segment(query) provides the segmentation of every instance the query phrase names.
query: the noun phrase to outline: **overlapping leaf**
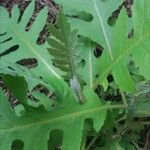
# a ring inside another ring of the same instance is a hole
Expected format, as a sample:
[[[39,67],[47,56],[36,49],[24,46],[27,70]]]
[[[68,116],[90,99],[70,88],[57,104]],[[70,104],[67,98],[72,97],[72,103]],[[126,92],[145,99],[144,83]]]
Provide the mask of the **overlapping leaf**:
[[[149,19],[149,15],[150,11],[148,5],[149,1],[145,1],[141,4],[140,2],[135,1],[133,8],[133,13],[134,35],[132,39],[128,39],[127,37],[128,33],[127,22],[127,17],[124,10],[122,13],[115,27],[113,27],[114,29],[115,30],[111,33],[114,35],[114,39],[112,42],[112,52],[114,57],[113,61],[109,59],[109,55],[105,51],[103,54],[100,61],[100,66],[98,67],[102,69],[101,70],[99,81],[102,83],[106,78],[108,74],[112,71],[115,80],[121,88],[127,91],[127,92],[131,92],[135,91],[135,86],[127,67],[127,60],[129,55],[132,55],[134,62],[135,60],[136,67],[139,67],[139,71],[141,75],[143,75],[148,81],[150,78],[150,71],[148,66],[149,62],[150,54],[150,44],[149,40],[150,36],[150,32],[149,28],[150,24]],[[140,19],[141,13],[143,17],[143,19]],[[144,11],[141,10],[146,10]]]
[[[103,105],[96,94],[95,94],[87,87],[85,87],[84,92],[88,102],[84,105],[80,105],[73,100],[72,99],[72,103],[64,104],[58,109],[54,110],[50,112],[44,112],[39,109],[35,111],[34,109],[28,109],[28,111],[24,117],[19,118],[14,115],[10,109],[7,100],[2,91],[1,90],[0,109],[0,120],[1,124],[0,129],[0,149],[9,150],[13,141],[18,140],[22,141],[24,146],[24,150],[46,150],[48,146],[48,142],[49,138],[50,132],[56,129],[62,131],[63,133],[62,150],[72,150],[76,149],[76,150],[80,149],[82,139],[83,129],[84,123],[86,119],[93,119],[93,126],[97,132],[100,130],[104,122],[106,115],[106,109],[103,109]],[[51,149],[52,144],[48,149]]]
[[[11,19],[9,19],[8,14],[4,8],[1,8],[1,13],[0,11],[1,17],[1,35],[2,33],[1,37],[1,57],[2,67],[4,61],[6,66],[7,62],[15,63],[20,60],[27,58],[33,58],[37,59],[38,63],[38,66],[34,69],[32,69],[32,72],[38,76],[41,76],[41,73],[43,73],[42,76],[47,77],[47,75],[51,75],[53,77],[60,79],[60,76],[59,76],[57,71],[52,67],[50,59],[47,51],[46,50],[47,45],[45,44],[40,46],[36,44],[36,40],[40,31],[41,31],[43,27],[46,20],[47,14],[47,10],[45,9],[41,12],[34,23],[30,32],[25,32],[25,27],[29,19],[32,15],[34,7],[34,0],[28,7],[25,12],[20,23],[17,23],[17,22],[19,15],[19,9],[16,7],[13,8],[12,15]],[[7,52],[11,47],[17,45],[18,45],[18,49],[8,53]],[[39,22],[41,23],[39,25],[38,21]],[[7,39],[12,38],[9,40]]]
[[[18,18],[20,14],[18,8],[14,7],[12,11],[12,16],[13,17],[9,18],[8,13],[5,9],[1,7],[0,10],[0,20],[2,20],[0,23],[1,34],[0,37],[0,66],[0,70],[2,74],[7,74],[16,75],[24,77],[28,85],[28,89],[31,91],[36,85],[41,84],[45,86],[50,90],[57,91],[55,92],[59,95],[58,96],[62,97],[62,92],[65,96],[67,94],[67,90],[68,86],[61,78],[62,72],[58,69],[52,65],[51,58],[47,50],[48,44],[46,43],[42,45],[37,45],[36,42],[38,36],[43,27],[47,17],[47,10],[46,8],[41,11],[36,19],[29,32],[26,32],[25,29],[27,23],[32,15],[34,9],[34,5],[35,1],[32,1],[27,8],[24,13],[20,22],[18,24]],[[19,65],[15,62],[17,62],[24,59],[31,59],[29,58],[36,59],[37,61],[37,66],[33,68],[29,69]]]
[[[136,1],[134,2],[133,11],[134,38],[128,40],[127,36],[129,31],[128,26],[128,20],[127,15],[123,9],[115,26],[112,27],[108,25],[108,19],[113,11],[118,8],[122,1],[117,1],[109,0],[111,1],[90,0],[84,1],[74,0],[70,1],[60,0],[54,0],[59,4],[63,5],[65,9],[67,14],[69,14],[69,10],[75,10],[79,12],[84,12],[92,15],[94,20],[88,21],[82,20],[78,18],[70,19],[71,24],[73,28],[79,28],[79,34],[84,36],[89,37],[94,41],[103,46],[105,51],[100,59],[99,68],[99,83],[102,84],[106,88],[108,84],[107,81],[107,76],[112,73],[116,82],[120,88],[128,92],[132,92],[136,91],[135,85],[128,70],[127,65],[127,59],[129,55],[132,55],[136,65],[139,69],[141,75],[143,75],[146,79],[150,79],[150,72],[148,68],[149,62],[149,55],[150,49],[149,38],[150,32],[149,28],[150,24],[149,13],[149,1],[142,1],[144,2]],[[97,82],[95,86],[98,84]]]
[[[110,17],[112,12],[119,7],[119,5],[124,1],[120,0],[114,2],[113,0],[102,2],[104,1],[98,0],[89,0],[83,1],[77,0],[67,1],[67,2],[64,0],[55,0],[55,2],[63,6],[67,13],[69,15],[71,11],[68,11],[68,9],[74,10],[78,12],[84,12],[89,14],[92,15],[92,20],[90,21],[86,21],[81,19],[75,18],[76,19],[71,19],[72,26],[73,28],[77,28],[79,29],[79,33],[84,36],[87,37],[91,38],[94,41],[98,43],[104,48],[108,50],[111,58],[113,57],[112,54],[110,44],[112,39],[110,37],[110,32],[111,28],[108,24],[107,22],[109,17]]]
[[[97,44],[95,44],[88,38],[82,38],[80,39],[82,43],[79,48],[80,48],[79,56],[81,60],[79,64],[77,65],[78,67],[78,71],[80,75],[81,73],[82,78],[86,83],[87,85],[91,87],[92,90],[94,83],[96,80],[96,76],[98,73],[98,60],[94,55],[95,45]]]
[[[52,59],[54,66],[55,66],[64,72],[66,72],[66,80],[70,80],[70,85],[71,87],[74,92],[74,96],[75,96],[78,102],[79,100],[82,104],[85,100],[82,91],[81,84],[79,81],[79,75],[77,71],[78,69],[76,64],[80,61],[77,54],[80,50],[79,49],[77,35],[77,30],[75,30],[71,31],[70,25],[71,24],[67,22],[67,19],[64,14],[62,9],[60,9],[57,19],[56,24],[57,27],[54,27],[56,26],[50,24],[49,27],[50,32],[53,36],[48,38],[48,42],[51,47],[49,48],[48,49],[48,50],[50,54],[53,58]]]
[[[77,76],[76,61],[75,57],[77,52],[77,30],[71,31],[70,25],[67,21],[67,19],[63,13],[63,12],[62,8],[59,12],[56,24],[57,26],[57,28],[52,25],[49,25],[49,27],[50,33],[55,37],[53,38],[51,37],[47,40],[51,48],[48,48],[49,53],[53,56],[53,58],[52,60],[55,66],[59,68],[63,71],[67,73],[67,75],[69,78],[69,79],[74,77],[72,76]]]

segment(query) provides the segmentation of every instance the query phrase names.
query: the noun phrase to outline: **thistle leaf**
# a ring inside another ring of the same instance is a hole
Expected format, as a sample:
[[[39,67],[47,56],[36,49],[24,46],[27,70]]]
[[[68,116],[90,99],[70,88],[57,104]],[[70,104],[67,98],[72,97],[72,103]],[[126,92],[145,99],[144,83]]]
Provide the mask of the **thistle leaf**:
[[[77,30],[75,30],[71,31],[70,25],[71,24],[67,22],[67,19],[63,13],[63,11],[64,10],[60,9],[56,23],[56,26],[58,27],[54,27],[54,25],[48,25],[49,27],[49,32],[54,36],[47,39],[48,43],[48,44],[52,47],[48,48],[49,54],[53,56],[52,60],[54,64],[54,66],[58,67],[61,70],[67,73],[68,79],[73,78],[73,76],[77,76],[75,57],[77,48]]]
[[[116,82],[121,89],[127,92],[136,92],[136,87],[131,75],[127,67],[127,61],[128,57],[132,55],[136,65],[139,69],[140,74],[144,76],[146,80],[150,79],[149,59],[150,57],[150,30],[149,8],[150,2],[146,0],[142,2],[138,1],[135,1],[133,7],[133,16],[132,20],[127,17],[126,11],[123,8],[115,25],[111,27],[108,23],[108,20],[114,10],[120,6],[122,2],[121,0],[117,1],[109,0],[110,1],[92,0],[88,0],[84,1],[76,0],[69,1],[61,0],[54,0],[59,4],[63,5],[67,15],[72,15],[69,10],[74,10],[75,14],[82,12],[92,15],[92,20],[87,21],[78,17],[69,19],[71,24],[71,28],[78,28],[80,35],[88,37],[99,44],[104,48],[104,52],[99,60],[99,81],[95,83],[94,88],[99,84],[103,85],[105,89],[108,85],[107,78],[109,74],[112,74]],[[129,30],[129,24],[130,28],[134,30],[134,34],[131,39],[127,38]],[[130,23],[131,22],[134,24],[130,25]]]
[[[87,103],[84,105],[80,105],[77,103],[72,102],[73,105],[68,104],[64,104],[58,109],[54,110],[50,112],[44,112],[39,109],[37,110],[32,109],[28,109],[26,115],[21,118],[16,117],[11,111],[8,104],[7,100],[3,92],[0,91],[1,96],[0,103],[0,120],[1,124],[0,129],[0,142],[1,140],[0,149],[10,150],[12,144],[16,139],[22,141],[25,150],[31,150],[29,149],[36,150],[47,149],[47,146],[50,150],[52,148],[53,144],[58,143],[54,142],[48,146],[48,140],[52,140],[50,135],[54,130],[58,130],[62,131],[63,135],[63,141],[59,141],[60,143],[62,142],[62,150],[67,150],[80,149],[80,144],[81,144],[85,120],[90,118],[93,122],[93,126],[97,132],[100,130],[103,124],[106,117],[106,109],[103,109],[103,103],[99,100],[98,96],[87,87],[84,87],[84,94],[86,95]],[[55,139],[59,139],[58,134],[55,134]]]
[[[66,11],[67,14],[70,15],[70,11],[68,11],[68,9],[75,10],[78,12],[85,12],[85,13],[84,17],[86,14],[90,14],[92,17],[93,18],[89,21],[83,20],[79,18],[71,18],[70,21],[71,24],[73,29],[78,29],[80,34],[86,37],[88,37],[92,40],[96,42],[101,45],[104,49],[107,49],[112,60],[113,58],[113,56],[111,50],[110,44],[112,39],[110,37],[110,32],[111,28],[108,24],[107,22],[109,17],[110,17],[112,12],[118,8],[119,6],[123,1],[124,0],[119,0],[114,2],[113,0],[106,1],[104,2],[100,0],[89,0],[83,1],[77,0],[67,1],[67,2],[64,0],[55,0],[55,2],[63,6]]]
[[[68,23],[66,18],[64,14],[62,9],[60,9],[56,23],[57,27],[52,26],[54,25],[49,25],[49,27],[50,33],[54,36],[47,39],[48,43],[51,47],[52,48],[48,48],[49,54],[53,56],[52,60],[54,64],[54,66],[67,73],[67,78],[70,79],[70,84],[73,91],[76,99],[82,103],[85,101],[84,98],[82,91],[81,85],[80,84],[76,66],[77,60],[77,54],[79,50],[77,47],[79,48],[77,38],[77,30],[75,30],[71,31],[70,24],[71,23]]]
[[[41,11],[38,15],[33,24],[31,28],[27,33],[25,30],[26,24],[28,23],[29,19],[32,15],[34,9],[34,5],[35,1],[32,1],[28,6],[25,11],[22,17],[20,22],[18,24],[18,19],[20,15],[19,10],[17,6],[13,7],[12,12],[12,16],[13,17],[9,18],[8,13],[4,8],[0,7],[0,20],[4,20],[0,22],[0,29],[1,27],[0,34],[0,73],[4,75],[9,74],[13,76],[18,76],[23,77],[26,81],[28,86],[28,90],[31,92],[36,85],[40,84],[46,87],[50,90],[57,93],[56,94],[58,99],[62,100],[63,94],[61,93],[64,93],[64,97],[70,93],[70,97],[72,95],[67,84],[63,80],[61,76],[65,74],[57,68],[53,66],[50,55],[49,54],[47,50],[48,44],[46,43],[42,45],[37,45],[36,41],[40,32],[43,28],[46,21],[47,15],[48,10],[46,8],[42,10]],[[37,61],[37,65],[29,69],[29,68],[19,65],[20,64],[16,63],[25,59],[34,59]],[[69,93],[67,93],[67,88],[69,91]]]
[[[99,68],[101,68],[101,71],[99,79],[100,83],[105,79],[111,71],[113,75],[116,82],[119,86],[119,87],[128,92],[135,92],[136,90],[135,85],[129,71],[127,67],[127,60],[132,54],[133,60],[134,60],[136,65],[139,69],[140,74],[144,76],[146,80],[150,80],[150,71],[148,66],[149,62],[150,54],[150,46],[149,42],[150,36],[150,29],[149,31],[150,22],[146,21],[149,20],[149,13],[148,1],[144,1],[141,5],[139,1],[135,1],[134,4],[133,9],[133,13],[134,35],[131,39],[127,38],[128,32],[127,21],[128,19],[126,15],[125,10],[122,10],[121,14],[116,24],[113,28],[114,29],[111,34],[113,35],[114,33],[114,37],[112,43],[112,51],[114,58],[114,60],[109,59],[109,56],[106,51],[104,52],[102,56],[99,64]],[[141,15],[142,14],[143,15],[143,19],[139,19]],[[143,26],[139,26],[139,24],[143,24]],[[146,10],[142,12],[140,10]]]

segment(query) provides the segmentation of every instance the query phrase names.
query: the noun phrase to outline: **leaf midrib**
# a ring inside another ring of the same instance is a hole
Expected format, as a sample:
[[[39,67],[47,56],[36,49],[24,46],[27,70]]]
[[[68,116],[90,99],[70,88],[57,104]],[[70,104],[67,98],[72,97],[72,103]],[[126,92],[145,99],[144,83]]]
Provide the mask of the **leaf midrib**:
[[[16,30],[13,29],[17,29],[15,27],[11,27],[11,30],[22,40],[25,45],[27,45],[28,48],[29,46],[29,50],[31,50],[38,58],[38,59],[42,60],[41,61],[45,66],[53,75],[59,79],[61,79],[61,78],[52,68],[40,55],[31,44],[27,39],[26,41],[26,38]]]
[[[46,120],[39,121],[32,123],[27,124],[19,126],[11,127],[13,128],[0,129],[0,134],[3,133],[7,132],[11,132],[15,130],[20,130],[24,128],[28,128],[33,126],[46,124],[58,121],[64,120],[68,119],[67,120],[73,119],[71,118],[76,118],[80,116],[84,116],[84,114],[89,114],[89,113],[91,114],[97,112],[99,112],[105,109],[107,109],[107,106],[100,106],[102,107],[97,107],[90,109],[84,110],[78,111],[80,112],[75,112],[61,116],[59,116],[55,118],[51,119],[51,117],[49,120],[49,118]]]
[[[92,89],[93,85],[93,69],[92,66],[93,68],[92,63],[92,52],[93,51],[89,50],[89,72],[90,86]]]
[[[147,33],[142,37],[137,40],[133,45],[128,48],[125,52],[120,55],[119,55],[117,59],[114,60],[116,61],[113,61],[109,67],[105,70],[99,78],[94,85],[94,89],[100,81],[104,78],[107,73],[108,75],[108,73],[114,65],[118,62],[119,62],[119,60],[126,56],[129,52],[131,50],[133,50],[133,48],[144,40],[149,34],[149,32]]]
[[[93,0],[94,6],[95,9],[98,16],[98,19],[101,26],[104,37],[106,42],[107,46],[110,56],[111,60],[113,60],[113,56],[111,51],[111,47],[109,41],[109,39],[106,32],[105,28],[103,24],[102,18],[99,12],[96,1],[97,0]]]

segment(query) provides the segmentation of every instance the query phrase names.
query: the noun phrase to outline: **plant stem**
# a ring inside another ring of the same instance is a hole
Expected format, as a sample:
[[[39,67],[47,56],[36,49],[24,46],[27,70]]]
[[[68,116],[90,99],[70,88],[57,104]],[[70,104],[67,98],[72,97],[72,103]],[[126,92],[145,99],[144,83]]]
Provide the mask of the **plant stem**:
[[[133,141],[131,141],[131,142],[137,150],[141,150],[137,144],[138,143],[136,143]]]
[[[120,109],[121,108],[122,109],[126,109],[128,106],[124,104],[122,105],[111,105],[103,107],[102,109]],[[89,150],[94,143],[97,139],[99,136],[99,132],[92,140],[87,147],[86,150]]]
[[[92,140],[89,144],[85,150],[90,150],[90,149],[94,143],[98,138],[99,136],[99,132]]]
[[[145,121],[141,122],[141,124],[146,125],[150,125],[150,121]]]
[[[87,134],[83,139],[80,150],[85,150],[86,141],[87,137]]]
[[[121,121],[125,120],[127,117],[125,114],[124,116],[115,121],[116,124]]]
[[[122,99],[124,105],[127,106],[128,106],[128,105],[124,92],[120,89],[119,89]]]
[[[105,109],[126,109],[127,107],[128,106],[121,104],[123,105],[110,105],[105,107]]]

